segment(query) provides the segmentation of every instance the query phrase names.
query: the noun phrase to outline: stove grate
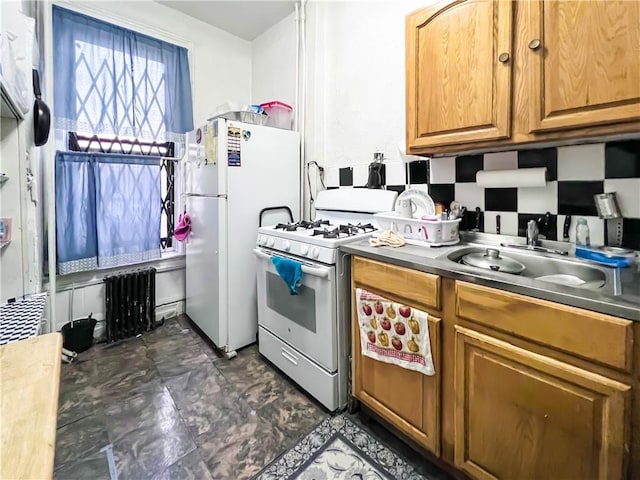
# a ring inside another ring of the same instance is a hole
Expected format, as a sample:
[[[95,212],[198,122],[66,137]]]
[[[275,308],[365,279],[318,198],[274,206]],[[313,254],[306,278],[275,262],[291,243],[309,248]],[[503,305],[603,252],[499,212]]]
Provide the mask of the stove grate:
[[[303,220],[295,223],[279,224],[275,225],[275,230],[282,229],[280,230],[289,231],[306,230],[320,228],[324,225],[330,225],[330,222],[327,220],[323,220],[319,219],[312,222]]]

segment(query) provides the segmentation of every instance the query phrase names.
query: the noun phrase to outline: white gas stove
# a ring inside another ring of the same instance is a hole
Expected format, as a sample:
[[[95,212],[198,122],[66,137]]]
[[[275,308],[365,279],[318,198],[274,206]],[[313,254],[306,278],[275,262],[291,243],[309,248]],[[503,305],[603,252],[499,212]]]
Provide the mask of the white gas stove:
[[[315,220],[261,227],[258,234],[257,247],[254,251],[257,258],[259,351],[330,410],[340,409],[346,406],[348,393],[350,293],[350,275],[348,255],[340,253],[339,246],[369,237],[377,229],[373,223],[373,214],[393,210],[398,193],[392,191],[360,189],[338,189],[320,192],[315,204],[317,215]],[[297,294],[292,295],[270,261],[273,256],[285,257],[301,263],[303,275]]]
[[[259,228],[258,246],[264,247],[298,256],[329,264],[335,263],[337,256],[337,249],[340,245],[370,236],[376,229],[371,223],[360,223],[355,224],[347,223],[342,224],[333,223],[329,220],[317,219],[312,222],[306,221],[284,224],[268,227]]]

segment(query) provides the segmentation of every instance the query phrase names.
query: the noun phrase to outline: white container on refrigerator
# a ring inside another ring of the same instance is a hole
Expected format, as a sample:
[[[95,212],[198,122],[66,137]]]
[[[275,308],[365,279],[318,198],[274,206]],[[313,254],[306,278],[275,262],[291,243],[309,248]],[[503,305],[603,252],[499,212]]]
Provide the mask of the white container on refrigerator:
[[[253,253],[261,209],[269,207],[287,206],[296,216],[300,208],[299,197],[300,172],[299,151],[299,134],[292,131],[225,120],[216,118],[189,135],[188,157],[183,165],[184,175],[183,201],[192,221],[192,232],[186,246],[186,311],[191,320],[229,357],[234,356],[236,350],[256,341],[257,325],[256,268]],[[290,221],[283,209],[277,219],[272,215],[264,222]]]

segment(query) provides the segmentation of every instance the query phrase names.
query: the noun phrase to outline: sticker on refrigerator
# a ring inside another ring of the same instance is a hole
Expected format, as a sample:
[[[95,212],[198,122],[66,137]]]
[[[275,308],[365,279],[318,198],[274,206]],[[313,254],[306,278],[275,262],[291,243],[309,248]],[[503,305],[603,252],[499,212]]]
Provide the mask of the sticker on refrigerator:
[[[211,125],[204,125],[205,132],[204,136],[206,165],[216,165],[217,161],[217,137],[214,130]]]
[[[228,166],[241,166],[241,132],[240,128],[229,126],[228,129],[228,145],[227,150],[228,162]]]

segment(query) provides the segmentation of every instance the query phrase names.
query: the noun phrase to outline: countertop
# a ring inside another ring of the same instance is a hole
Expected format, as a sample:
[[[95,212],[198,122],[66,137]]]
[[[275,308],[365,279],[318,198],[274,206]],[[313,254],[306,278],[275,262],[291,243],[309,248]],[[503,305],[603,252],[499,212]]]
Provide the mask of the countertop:
[[[342,252],[421,271],[529,296],[632,320],[640,321],[640,264],[635,264],[622,270],[622,294],[617,296],[607,292],[560,286],[521,276],[486,271],[453,262],[445,256],[466,244],[462,243],[451,247],[430,248],[426,246],[406,245],[402,247],[371,247],[368,239],[340,246]]]
[[[0,422],[0,479],[50,479],[53,474],[59,386],[60,380],[62,337],[58,332],[22,340],[0,347],[0,391],[1,399]]]

